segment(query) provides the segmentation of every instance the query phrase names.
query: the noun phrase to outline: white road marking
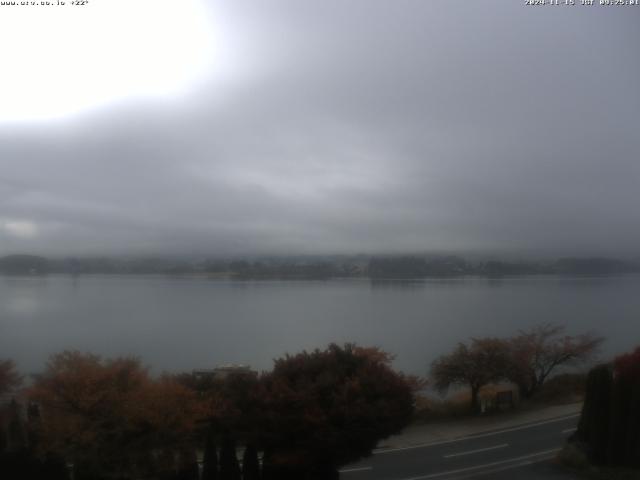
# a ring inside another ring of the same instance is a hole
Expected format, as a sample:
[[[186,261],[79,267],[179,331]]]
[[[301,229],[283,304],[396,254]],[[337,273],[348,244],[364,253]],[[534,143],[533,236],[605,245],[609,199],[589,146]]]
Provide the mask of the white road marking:
[[[547,456],[524,461],[509,465],[481,471],[470,473],[460,476],[452,477],[447,480],[463,480],[471,478],[476,478],[480,475],[483,476],[521,467],[530,465],[550,460],[555,456],[554,455]]]
[[[364,467],[352,468],[339,470],[339,473],[347,473],[363,471],[368,471],[373,469],[374,468],[370,466],[366,466]]]
[[[500,445],[479,449],[463,452],[455,453],[442,456],[445,458],[450,458],[468,455],[487,451],[492,450],[503,448],[505,448],[509,446],[509,444],[504,444]]]
[[[424,480],[474,471],[475,469],[474,475],[485,473],[476,471],[490,467],[494,467],[511,463],[512,465],[503,467],[504,470],[537,462],[546,460],[553,457],[554,454],[562,449],[558,448],[557,449],[549,450],[513,458],[470,467],[420,476],[406,478],[401,480]],[[537,457],[544,457],[537,460],[531,460]]]
[[[423,448],[439,445],[449,444],[462,441],[488,437],[505,433],[532,428],[537,426],[560,422],[573,418],[579,417],[580,413],[578,413],[567,416],[530,424],[523,425],[497,431],[460,437],[449,440],[432,442],[403,447],[373,450],[372,454],[377,455],[390,453],[407,450]]]
[[[575,427],[571,428],[565,429],[560,432],[564,434],[576,431],[578,429]]]

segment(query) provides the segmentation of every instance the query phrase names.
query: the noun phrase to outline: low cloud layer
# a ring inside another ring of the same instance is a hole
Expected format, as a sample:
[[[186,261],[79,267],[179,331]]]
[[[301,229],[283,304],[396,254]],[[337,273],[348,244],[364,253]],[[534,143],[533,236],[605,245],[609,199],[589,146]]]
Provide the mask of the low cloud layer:
[[[30,252],[51,255],[90,254],[172,254],[333,253],[445,251],[483,251],[561,254],[639,255],[640,137],[638,133],[640,62],[636,47],[640,42],[640,9],[593,7],[526,8],[521,2],[444,2],[388,1],[260,2],[240,0],[210,7],[211,28],[218,55],[214,68],[183,94],[165,99],[134,98],[49,121],[3,123],[0,132],[0,254]]]

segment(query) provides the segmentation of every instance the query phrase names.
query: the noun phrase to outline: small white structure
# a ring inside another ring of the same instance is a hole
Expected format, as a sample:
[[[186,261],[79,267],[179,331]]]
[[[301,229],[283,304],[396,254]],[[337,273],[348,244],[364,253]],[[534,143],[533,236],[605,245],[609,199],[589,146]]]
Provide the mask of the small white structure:
[[[220,365],[213,369],[205,369],[193,370],[194,377],[198,380],[209,378],[216,380],[223,380],[232,375],[250,375],[255,373],[248,365],[228,363]]]

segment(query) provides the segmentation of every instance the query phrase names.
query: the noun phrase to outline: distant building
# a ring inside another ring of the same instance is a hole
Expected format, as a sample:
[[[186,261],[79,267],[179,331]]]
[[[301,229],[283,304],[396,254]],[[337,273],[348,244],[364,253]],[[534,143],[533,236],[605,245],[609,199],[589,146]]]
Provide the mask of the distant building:
[[[196,380],[204,380],[208,379],[219,380],[223,380],[233,375],[252,375],[256,373],[247,365],[227,363],[219,366],[213,369],[203,369],[193,370],[192,373]]]

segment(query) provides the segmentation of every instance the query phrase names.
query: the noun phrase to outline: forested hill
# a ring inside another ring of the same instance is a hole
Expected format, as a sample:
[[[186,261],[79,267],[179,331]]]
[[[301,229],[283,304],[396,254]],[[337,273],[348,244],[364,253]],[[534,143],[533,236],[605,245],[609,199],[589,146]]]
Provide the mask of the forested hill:
[[[43,274],[49,272],[49,261],[43,257],[32,255],[11,255],[0,258],[0,273],[9,274]]]
[[[0,258],[0,274],[13,275],[70,274],[133,274],[198,275],[249,280],[272,279],[321,279],[355,277],[378,279],[411,279],[465,276],[497,277],[527,275],[613,275],[640,273],[640,262],[599,257],[583,258],[567,258],[545,261],[509,261],[493,259],[471,261],[457,256],[344,256],[272,257],[229,259],[181,259],[157,257],[131,258],[119,258],[105,257],[50,259],[33,255],[11,255]]]

